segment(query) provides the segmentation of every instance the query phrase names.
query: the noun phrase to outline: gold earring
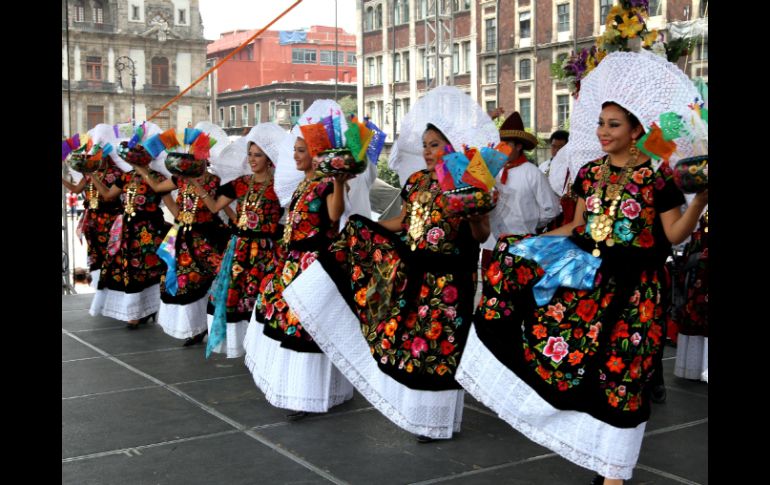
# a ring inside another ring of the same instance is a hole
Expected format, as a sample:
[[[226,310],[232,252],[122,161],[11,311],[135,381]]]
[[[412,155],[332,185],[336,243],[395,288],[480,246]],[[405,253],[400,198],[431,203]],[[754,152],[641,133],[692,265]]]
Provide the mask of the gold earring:
[[[630,148],[629,149],[629,153],[632,159],[636,160],[639,156],[640,152],[636,145],[636,140],[632,138],[632,143]]]

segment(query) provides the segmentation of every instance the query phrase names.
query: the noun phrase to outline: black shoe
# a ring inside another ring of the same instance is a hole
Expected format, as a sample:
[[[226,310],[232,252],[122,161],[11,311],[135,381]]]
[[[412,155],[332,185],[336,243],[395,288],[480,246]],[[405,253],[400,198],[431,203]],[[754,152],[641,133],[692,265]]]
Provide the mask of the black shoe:
[[[435,441],[435,439],[424,435],[418,435],[416,438],[417,442],[420,443],[430,443],[434,441]]]
[[[205,331],[199,334],[192,337],[186,339],[183,345],[185,347],[191,346],[202,342],[205,336],[206,336],[208,332],[206,329]]]
[[[138,322],[136,323],[127,323],[126,328],[130,330],[134,330],[138,329],[139,324]]]
[[[603,485],[604,481],[604,477],[598,474],[596,475],[595,475],[590,483],[590,485]]]
[[[651,401],[654,403],[661,404],[666,402],[667,394],[666,390],[665,385],[661,384],[653,387],[651,394]]]
[[[293,413],[286,415],[287,420],[292,421],[298,421],[303,419],[309,416],[309,413],[304,411],[298,411]]]
[[[150,319],[151,319],[156,322],[157,322],[157,312],[155,312],[151,314],[144,317],[140,319],[138,323],[143,324],[144,324],[148,323]]]

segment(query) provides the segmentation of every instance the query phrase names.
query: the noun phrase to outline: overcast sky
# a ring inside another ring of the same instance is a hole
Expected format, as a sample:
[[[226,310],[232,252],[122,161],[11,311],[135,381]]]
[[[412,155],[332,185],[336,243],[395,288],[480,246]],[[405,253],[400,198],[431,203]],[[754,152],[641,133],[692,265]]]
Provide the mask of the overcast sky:
[[[204,38],[212,40],[219,39],[220,33],[239,29],[260,29],[295,2],[295,0],[199,0],[199,6],[204,28]],[[274,30],[292,30],[315,25],[334,26],[335,0],[305,0],[270,28]],[[355,0],[337,0],[337,25],[350,33],[355,33]]]

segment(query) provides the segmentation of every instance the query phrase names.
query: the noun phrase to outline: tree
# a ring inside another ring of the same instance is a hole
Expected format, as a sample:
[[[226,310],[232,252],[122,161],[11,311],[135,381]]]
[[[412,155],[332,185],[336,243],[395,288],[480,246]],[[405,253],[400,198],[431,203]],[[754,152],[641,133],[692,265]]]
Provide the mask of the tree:
[[[357,99],[349,95],[347,95],[339,100],[338,104],[339,104],[341,108],[344,115],[348,116],[351,114],[357,114]]]

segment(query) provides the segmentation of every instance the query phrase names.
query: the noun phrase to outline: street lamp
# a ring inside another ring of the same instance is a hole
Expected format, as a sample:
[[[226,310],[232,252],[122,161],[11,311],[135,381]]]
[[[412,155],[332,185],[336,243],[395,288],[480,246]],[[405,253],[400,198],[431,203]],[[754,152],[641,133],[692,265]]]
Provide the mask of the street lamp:
[[[122,71],[129,67],[130,70],[132,91],[131,95],[132,111],[131,121],[132,125],[136,123],[135,108],[135,94],[136,78],[135,61],[127,56],[121,56],[116,60],[115,67],[118,73],[119,87],[123,89],[122,76]]]

